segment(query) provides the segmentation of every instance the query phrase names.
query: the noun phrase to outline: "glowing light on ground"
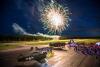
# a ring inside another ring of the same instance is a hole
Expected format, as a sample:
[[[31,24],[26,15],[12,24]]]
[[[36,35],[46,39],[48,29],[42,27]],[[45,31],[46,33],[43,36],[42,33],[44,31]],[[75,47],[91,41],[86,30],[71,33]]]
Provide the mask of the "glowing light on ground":
[[[43,22],[44,28],[45,30],[49,30],[49,32],[60,33],[64,30],[65,30],[68,25],[69,17],[70,13],[68,9],[69,8],[65,8],[61,5],[56,2],[53,1],[53,0],[47,5],[46,5],[41,13],[41,21]]]

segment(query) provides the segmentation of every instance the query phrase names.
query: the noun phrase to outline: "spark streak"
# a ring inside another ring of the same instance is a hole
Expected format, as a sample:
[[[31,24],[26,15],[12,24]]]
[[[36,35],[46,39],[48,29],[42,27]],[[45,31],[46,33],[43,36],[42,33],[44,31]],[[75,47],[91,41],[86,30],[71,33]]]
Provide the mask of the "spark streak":
[[[48,3],[50,4],[46,5],[45,6],[42,12],[41,13],[41,21],[43,22],[44,28],[45,30],[49,30],[49,32],[60,33],[65,30],[68,25],[69,17],[70,13],[68,9],[69,8],[64,8],[63,6],[52,0],[50,0],[52,1]]]

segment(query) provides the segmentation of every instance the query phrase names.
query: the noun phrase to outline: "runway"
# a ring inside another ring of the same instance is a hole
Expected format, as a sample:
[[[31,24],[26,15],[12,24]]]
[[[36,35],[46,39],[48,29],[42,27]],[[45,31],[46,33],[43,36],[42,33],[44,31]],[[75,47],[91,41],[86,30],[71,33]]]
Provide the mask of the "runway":
[[[88,56],[81,54],[76,53],[73,49],[74,48],[72,48],[68,50],[60,50],[56,49],[58,50],[53,50],[54,54],[55,55],[51,58],[47,59],[48,63],[47,61],[46,65],[40,65],[42,64],[35,62],[37,61],[32,60],[34,61],[30,61],[22,63],[17,62],[18,55],[22,53],[28,53],[29,52],[29,48],[27,47],[26,49],[24,46],[24,48],[16,50],[1,52],[0,53],[0,67],[100,67],[100,62],[99,64],[100,60],[99,62],[95,57],[96,56]],[[15,66],[17,65],[20,64],[24,66]]]

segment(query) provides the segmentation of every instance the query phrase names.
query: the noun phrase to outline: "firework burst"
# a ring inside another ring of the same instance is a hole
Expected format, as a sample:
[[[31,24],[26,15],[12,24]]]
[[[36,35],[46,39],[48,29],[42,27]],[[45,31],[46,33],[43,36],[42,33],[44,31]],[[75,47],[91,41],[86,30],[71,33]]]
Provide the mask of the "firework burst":
[[[45,30],[49,30],[49,32],[60,33],[64,30],[65,30],[68,25],[69,17],[69,13],[70,15],[68,8],[65,8],[61,5],[56,2],[55,2],[52,0],[47,6],[46,4],[42,12],[41,13],[41,21],[43,22],[44,28]]]

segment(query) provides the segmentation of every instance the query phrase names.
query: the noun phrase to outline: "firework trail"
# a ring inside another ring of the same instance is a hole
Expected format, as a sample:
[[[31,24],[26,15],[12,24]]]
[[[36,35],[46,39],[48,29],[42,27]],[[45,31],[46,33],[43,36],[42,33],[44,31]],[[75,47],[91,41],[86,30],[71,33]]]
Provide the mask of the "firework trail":
[[[44,26],[44,28],[43,26],[44,30],[49,30],[50,33],[60,33],[65,30],[68,25],[68,21],[71,19],[69,17],[70,13],[68,9],[68,8],[65,7],[65,8],[61,5],[56,2],[57,1],[50,0],[52,1],[47,3],[49,4],[46,4],[46,5],[42,3],[43,7],[41,11],[41,20]]]

